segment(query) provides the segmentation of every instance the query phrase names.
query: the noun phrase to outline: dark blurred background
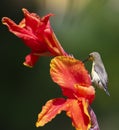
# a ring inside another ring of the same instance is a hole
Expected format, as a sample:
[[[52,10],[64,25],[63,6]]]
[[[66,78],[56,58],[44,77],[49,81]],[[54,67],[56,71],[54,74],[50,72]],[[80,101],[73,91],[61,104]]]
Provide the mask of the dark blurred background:
[[[96,113],[101,130],[119,130],[119,87],[118,83],[119,77],[119,1],[117,0],[51,0],[1,0],[0,9],[0,18],[6,16],[11,18],[18,24],[23,17],[21,9],[26,8],[31,12],[35,12],[42,16],[50,12],[55,14],[55,16],[51,18],[51,24],[59,40],[66,51],[72,54],[77,58],[82,60],[86,58],[89,53],[93,51],[98,51],[101,55],[107,71],[109,76],[109,87],[110,97],[105,94],[103,90],[96,89],[96,96],[95,100],[92,105],[92,107]],[[30,51],[23,43],[22,41],[8,31],[7,27],[0,23],[0,62],[1,60],[0,67],[0,130],[38,130],[36,129],[45,130],[62,130],[60,129],[74,130],[74,128],[72,127],[70,119],[66,116],[64,112],[56,117],[54,120],[43,127],[39,128],[35,128],[35,123],[37,119],[37,115],[40,111],[45,102],[52,98],[61,97],[61,92],[58,86],[54,83],[52,81],[49,74],[49,65],[50,59],[46,57],[42,57],[33,69],[28,68],[22,65],[25,57]],[[86,63],[86,67],[90,72],[91,67],[91,63]]]

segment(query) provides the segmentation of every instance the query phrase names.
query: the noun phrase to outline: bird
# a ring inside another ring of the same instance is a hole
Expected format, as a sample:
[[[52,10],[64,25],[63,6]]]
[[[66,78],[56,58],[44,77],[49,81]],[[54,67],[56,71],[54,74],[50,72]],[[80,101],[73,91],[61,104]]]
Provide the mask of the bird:
[[[89,54],[88,58],[83,61],[84,62],[88,61],[92,61],[92,65],[91,76],[92,80],[91,80],[93,84],[99,88],[104,90],[109,97],[110,95],[110,93],[109,93],[107,85],[108,85],[108,76],[104,66],[103,62],[99,53],[97,52],[93,52]]]

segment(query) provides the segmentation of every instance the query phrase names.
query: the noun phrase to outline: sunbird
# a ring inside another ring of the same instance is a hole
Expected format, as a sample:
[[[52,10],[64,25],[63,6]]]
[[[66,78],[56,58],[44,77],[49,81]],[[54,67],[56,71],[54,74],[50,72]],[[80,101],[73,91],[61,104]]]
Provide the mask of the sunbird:
[[[110,96],[110,94],[109,94],[107,85],[108,83],[108,78],[107,73],[104,66],[103,62],[99,53],[97,52],[93,52],[89,54],[88,58],[83,61],[84,62],[88,61],[92,61],[93,62],[92,65],[91,78],[92,76],[92,83],[94,83],[94,85],[101,89],[103,89],[106,93],[106,94]]]

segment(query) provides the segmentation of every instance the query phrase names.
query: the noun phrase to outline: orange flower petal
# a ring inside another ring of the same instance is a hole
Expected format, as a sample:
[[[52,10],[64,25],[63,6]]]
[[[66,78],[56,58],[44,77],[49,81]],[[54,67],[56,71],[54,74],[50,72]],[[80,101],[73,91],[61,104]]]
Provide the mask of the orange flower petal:
[[[60,114],[61,111],[66,109],[66,103],[65,105],[66,100],[63,98],[55,98],[57,99],[49,100],[45,105],[44,107],[43,105],[42,111],[39,113],[37,122],[36,123],[36,127],[43,126],[50,121],[58,114]]]
[[[67,101],[68,103],[66,104],[70,104],[68,109],[67,112],[67,116],[68,116],[72,119],[72,123],[73,125],[76,129],[77,130],[89,130],[89,129],[91,126],[91,122],[90,117],[88,113],[88,102],[85,100],[83,100],[79,102],[78,100],[72,99],[68,99]]]
[[[83,63],[81,61],[77,60],[74,58],[66,56],[57,56],[59,57],[55,57],[51,62],[51,72],[50,70],[52,78],[54,81],[55,82],[62,86],[73,86],[74,84],[78,84],[82,86],[87,86],[87,87],[91,85],[91,80],[89,76],[88,72],[85,68]]]
[[[87,70],[85,69],[84,65],[81,61],[77,60],[74,58],[66,56],[59,56],[57,57],[56,57],[52,60],[50,65],[51,69],[50,68],[50,73],[53,80],[55,82],[60,85],[64,92],[65,96],[69,96],[67,94],[71,95],[70,93],[70,91],[74,91],[75,93],[76,89],[74,86],[75,84],[79,84],[80,86],[89,87],[91,84],[91,80]],[[67,92],[68,90],[69,92]]]
[[[81,96],[82,97],[88,100],[89,102],[89,104],[91,104],[95,97],[95,90],[93,86],[86,87],[78,85],[78,84],[75,85],[76,91],[75,95],[76,97],[76,98],[80,100]]]

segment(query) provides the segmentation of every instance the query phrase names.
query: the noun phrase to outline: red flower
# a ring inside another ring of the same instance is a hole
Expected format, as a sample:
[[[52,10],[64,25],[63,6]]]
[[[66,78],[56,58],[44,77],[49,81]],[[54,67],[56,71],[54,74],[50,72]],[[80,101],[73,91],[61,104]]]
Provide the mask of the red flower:
[[[48,101],[42,109],[41,113],[38,115],[38,119],[36,125],[37,127],[45,125],[46,123],[50,121],[58,114],[62,111],[66,111],[67,116],[68,116],[72,119],[72,123],[76,130],[89,130],[91,127],[91,122],[92,120],[89,111],[89,106],[92,102],[94,99],[95,95],[95,91],[93,87],[92,85],[91,87],[91,80],[89,75],[82,62],[71,57],[65,56],[57,56],[59,57],[55,57],[51,62],[50,67],[51,67],[50,72],[52,78],[54,82],[56,82],[61,88],[64,96],[68,97],[66,98],[58,98]]]
[[[27,46],[31,49],[31,53],[30,54],[26,56],[25,60],[24,65],[31,67],[34,66],[34,65],[40,56],[55,56],[66,55],[68,54],[64,51],[56,37],[50,25],[49,18],[54,14],[49,14],[41,18],[37,15],[38,14],[28,12],[28,10],[26,9],[22,9],[24,14],[24,18],[18,25],[13,21],[10,19],[6,17],[3,17],[2,21],[3,23],[4,24],[8,26],[10,32],[11,32],[17,36],[18,37],[22,39]]]

